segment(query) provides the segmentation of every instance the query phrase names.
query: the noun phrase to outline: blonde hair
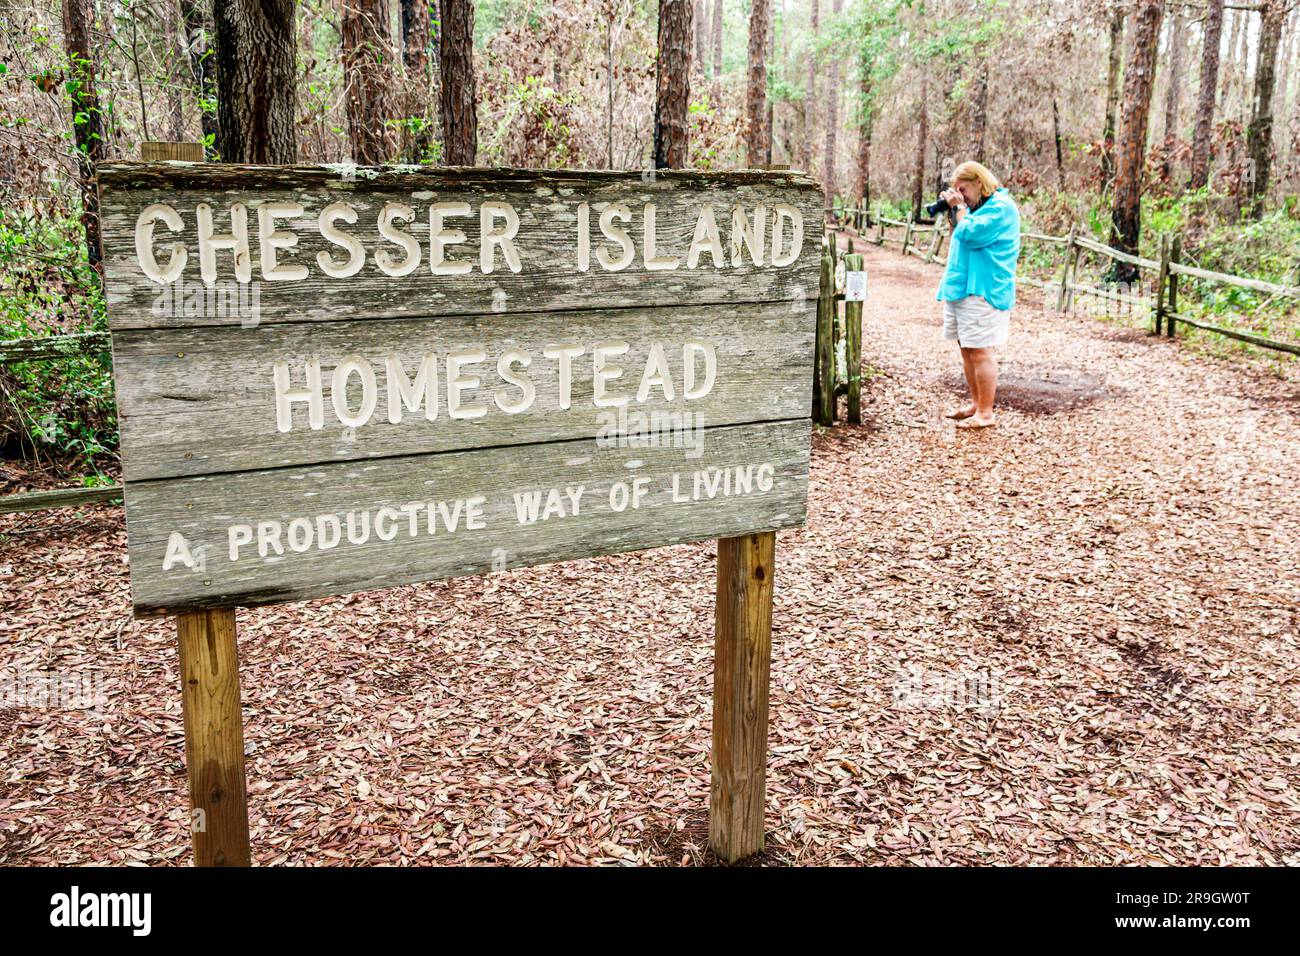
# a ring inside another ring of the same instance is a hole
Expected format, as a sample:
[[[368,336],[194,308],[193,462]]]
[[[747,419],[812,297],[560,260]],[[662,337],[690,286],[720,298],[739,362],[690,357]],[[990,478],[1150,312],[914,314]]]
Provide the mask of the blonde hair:
[[[971,182],[979,182],[981,186],[981,197],[987,197],[993,194],[1001,185],[997,178],[983,165],[974,161],[966,161],[957,166],[952,175],[952,182],[962,181]]]

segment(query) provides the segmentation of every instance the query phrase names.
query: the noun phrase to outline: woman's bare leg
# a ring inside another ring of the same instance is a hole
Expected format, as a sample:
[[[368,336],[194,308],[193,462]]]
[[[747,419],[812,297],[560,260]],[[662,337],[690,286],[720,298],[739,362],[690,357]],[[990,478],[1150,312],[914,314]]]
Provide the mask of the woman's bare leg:
[[[948,418],[960,420],[968,418],[976,414],[978,410],[977,395],[977,387],[973,372],[973,368],[968,349],[959,347],[962,359],[964,376],[972,401],[966,405],[958,408],[947,414]]]
[[[986,427],[994,423],[993,408],[996,394],[998,373],[998,364],[992,348],[962,348],[963,358],[968,364],[967,374],[975,404],[975,412],[960,423],[962,427]]]

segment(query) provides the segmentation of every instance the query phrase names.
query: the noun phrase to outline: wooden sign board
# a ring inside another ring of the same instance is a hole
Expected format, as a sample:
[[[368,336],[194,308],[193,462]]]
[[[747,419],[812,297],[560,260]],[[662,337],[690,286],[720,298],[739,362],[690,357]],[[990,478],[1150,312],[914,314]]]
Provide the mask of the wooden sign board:
[[[798,173],[628,173],[391,169],[121,163],[100,166],[105,270],[120,422],[133,602],[137,615],[279,602],[788,527],[804,522],[822,193],[811,179]]]

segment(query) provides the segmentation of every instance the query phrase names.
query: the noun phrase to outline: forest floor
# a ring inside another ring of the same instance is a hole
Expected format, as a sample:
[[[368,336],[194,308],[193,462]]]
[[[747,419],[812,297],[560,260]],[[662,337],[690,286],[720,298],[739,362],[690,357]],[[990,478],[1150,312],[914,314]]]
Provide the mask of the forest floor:
[[[961,396],[956,349],[940,339],[936,268],[871,247],[863,353],[870,363],[863,424],[815,432],[807,527],[778,534],[765,864],[1300,864],[1300,618],[1300,386],[1295,375],[1204,356],[1131,328],[1043,310],[1029,291],[1014,314],[995,429],[960,433],[942,416]],[[241,612],[241,663],[252,840],[257,863],[707,863],[714,547],[702,544]],[[190,857],[180,701],[172,623],[131,621],[121,509],[0,517],[0,672],[96,674],[106,700],[97,710],[0,708],[0,864],[187,863]]]

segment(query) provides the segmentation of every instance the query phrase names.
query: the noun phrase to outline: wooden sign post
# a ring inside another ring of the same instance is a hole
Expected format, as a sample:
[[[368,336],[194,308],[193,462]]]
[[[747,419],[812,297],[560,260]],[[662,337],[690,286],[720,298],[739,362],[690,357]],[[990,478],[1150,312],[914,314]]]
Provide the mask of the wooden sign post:
[[[635,174],[506,170],[236,166],[174,163],[101,166],[106,280],[120,422],[133,604],[136,615],[178,615],[196,864],[247,864],[249,855],[234,609],[714,538],[719,538],[711,843],[719,858],[731,861],[762,849],[774,530],[803,524],[806,508],[812,368],[822,195],[802,174],[768,172]]]
[[[195,866],[248,866],[251,862],[247,807],[235,608],[219,608],[177,613],[176,621],[182,690],[182,706]],[[145,162],[203,163],[205,156],[201,142],[142,142],[141,159]]]

